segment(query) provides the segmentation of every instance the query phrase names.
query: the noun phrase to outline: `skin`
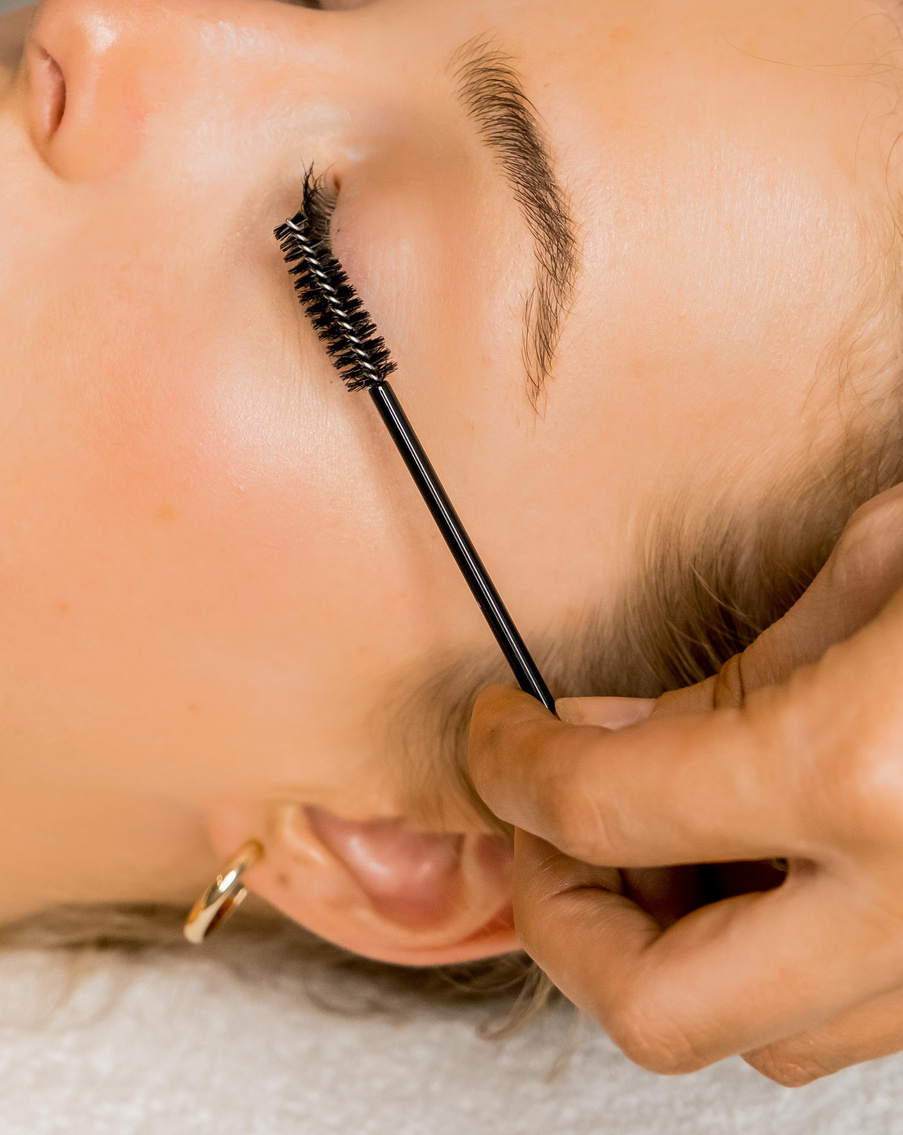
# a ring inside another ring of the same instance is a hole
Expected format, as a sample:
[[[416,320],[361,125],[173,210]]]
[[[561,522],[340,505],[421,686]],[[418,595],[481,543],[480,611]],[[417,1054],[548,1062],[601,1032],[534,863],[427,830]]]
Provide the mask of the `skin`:
[[[633,1060],[662,1074],[688,1072],[740,1052],[752,1066],[786,1086],[800,1086],[852,1064],[903,1049],[903,901],[903,778],[899,758],[903,609],[903,487],[898,486],[858,509],[825,567],[796,606],[713,678],[656,700],[564,699],[557,704],[565,725],[518,691],[499,689],[482,694],[474,713],[470,753],[476,784],[498,814],[517,826],[514,915],[526,947],[570,998],[598,1019]],[[689,908],[669,919],[655,918],[628,897],[624,879],[662,865],[766,860],[775,856],[790,861],[784,883]]]
[[[405,758],[384,739],[383,709],[416,673],[444,658],[492,648],[488,633],[367,400],[345,392],[293,298],[271,229],[297,209],[302,173],[311,162],[341,185],[333,232],[336,250],[400,363],[396,387],[527,640],[564,635],[590,603],[615,604],[637,577],[636,533],[649,513],[681,509],[691,529],[717,498],[749,516],[812,453],[843,433],[836,378],[818,370],[862,299],[857,274],[873,253],[860,224],[884,192],[887,132],[896,97],[872,67],[892,26],[881,8],[855,0],[643,2],[464,0],[451,5],[379,0],[334,13],[262,0],[51,0],[39,9],[22,63],[3,72],[0,100],[0,342],[0,513],[4,518],[0,628],[0,849],[8,866],[0,914],[11,918],[55,901],[192,900],[242,841],[259,838],[266,856],[247,876],[253,890],[292,917],[361,954],[421,965],[515,949],[508,849],[449,787],[440,816],[421,817]],[[534,411],[523,380],[519,313],[533,276],[530,239],[511,192],[455,102],[448,58],[474,37],[489,37],[510,55],[538,112],[578,227],[582,271],[547,390]]]

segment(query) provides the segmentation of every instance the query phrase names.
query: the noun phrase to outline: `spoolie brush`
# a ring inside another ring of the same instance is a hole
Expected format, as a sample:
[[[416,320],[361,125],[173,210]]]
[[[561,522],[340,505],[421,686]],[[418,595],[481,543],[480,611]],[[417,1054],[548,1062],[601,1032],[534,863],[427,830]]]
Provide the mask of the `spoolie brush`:
[[[304,180],[302,209],[275,231],[301,303],[349,391],[367,390],[481,609],[521,688],[554,713],[554,700],[501,599],[387,378],[398,367],[329,244],[329,203],[323,186],[309,170]]]

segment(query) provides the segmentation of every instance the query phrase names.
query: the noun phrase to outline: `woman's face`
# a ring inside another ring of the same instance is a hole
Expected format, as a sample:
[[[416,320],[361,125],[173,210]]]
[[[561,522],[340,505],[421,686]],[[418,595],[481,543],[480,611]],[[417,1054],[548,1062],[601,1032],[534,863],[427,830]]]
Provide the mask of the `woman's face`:
[[[0,109],[0,485],[2,828],[24,858],[16,910],[49,898],[185,898],[202,882],[219,855],[253,835],[268,846],[255,888],[294,916],[355,949],[398,960],[435,961],[508,949],[504,857],[450,790],[433,835],[417,812],[409,758],[389,741],[399,692],[450,659],[493,656],[493,641],[366,397],[346,393],[295,300],[272,230],[295,211],[309,165],[338,188],[332,243],[399,363],[394,385],[527,641],[557,647],[589,608],[611,609],[637,581],[640,528],[677,507],[691,526],[717,502],[749,516],[830,429],[832,389],[814,386],[820,362],[862,294],[857,276],[867,256],[859,222],[879,184],[884,87],[866,71],[891,27],[865,0],[686,0],[372,0],[329,12],[265,0],[50,0],[39,8],[21,66],[5,80]],[[529,151],[491,94],[520,85],[542,145]],[[550,215],[559,204],[558,236],[575,250],[573,287],[549,277]],[[524,164],[546,157],[555,182],[526,186]],[[535,335],[556,348],[545,378]],[[562,301],[561,320],[536,314],[548,297]],[[429,767],[436,740],[424,735],[420,759]]]

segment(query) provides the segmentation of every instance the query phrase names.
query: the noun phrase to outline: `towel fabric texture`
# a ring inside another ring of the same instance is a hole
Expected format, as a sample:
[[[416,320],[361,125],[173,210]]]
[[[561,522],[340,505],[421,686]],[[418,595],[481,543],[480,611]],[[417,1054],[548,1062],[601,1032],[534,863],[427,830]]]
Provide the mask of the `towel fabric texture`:
[[[384,1014],[339,1013],[316,1005],[297,973],[245,948],[237,966],[222,956],[146,954],[130,959],[108,954],[94,957],[79,975],[65,956],[32,952],[0,955],[0,1135],[899,1135],[903,1130],[903,1059],[897,1057],[855,1068],[798,1091],[770,1084],[737,1059],[687,1078],[660,1079],[629,1064],[596,1028],[563,1006],[551,1010],[539,1025],[508,1041],[485,1041],[475,1034],[488,1009],[481,1005],[434,1006],[415,1003]],[[319,987],[319,1001],[332,983],[358,982],[354,997],[362,1004],[380,994],[372,982],[335,974]]]

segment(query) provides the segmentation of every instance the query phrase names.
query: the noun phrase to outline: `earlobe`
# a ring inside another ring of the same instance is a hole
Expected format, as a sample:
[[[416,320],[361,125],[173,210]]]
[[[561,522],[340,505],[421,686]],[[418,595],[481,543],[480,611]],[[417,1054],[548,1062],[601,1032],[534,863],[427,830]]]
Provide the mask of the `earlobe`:
[[[247,876],[248,887],[296,921],[320,935],[356,953],[397,964],[438,966],[518,950],[510,906],[511,847],[503,837],[487,833],[443,833],[411,829],[402,818],[346,819],[321,808],[294,803],[256,804],[240,801],[218,801],[210,810],[210,833],[217,853],[226,856],[245,838],[258,838],[266,848],[264,858]]]

